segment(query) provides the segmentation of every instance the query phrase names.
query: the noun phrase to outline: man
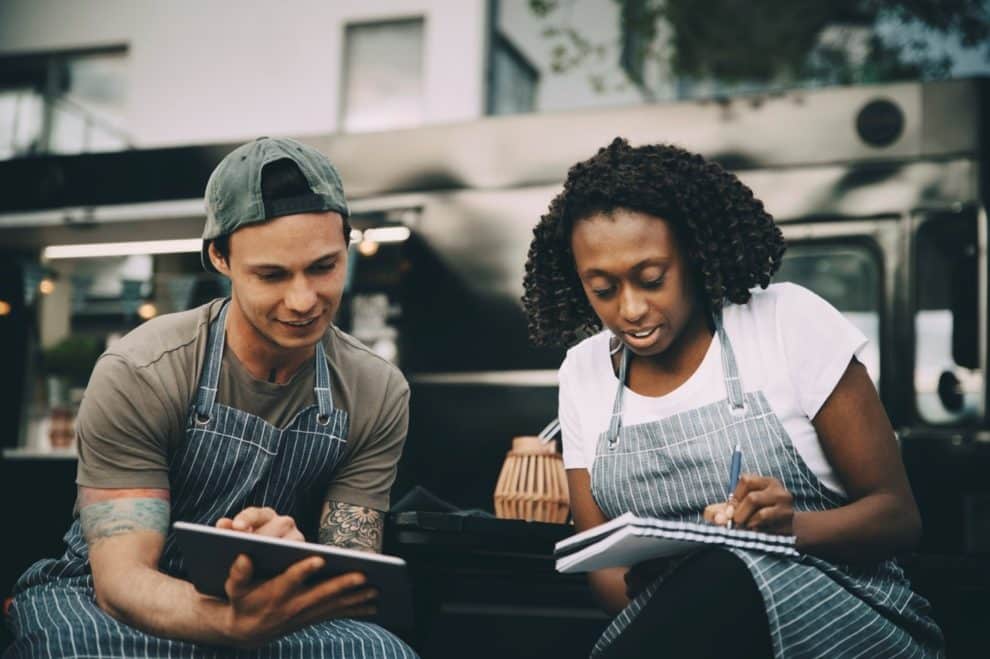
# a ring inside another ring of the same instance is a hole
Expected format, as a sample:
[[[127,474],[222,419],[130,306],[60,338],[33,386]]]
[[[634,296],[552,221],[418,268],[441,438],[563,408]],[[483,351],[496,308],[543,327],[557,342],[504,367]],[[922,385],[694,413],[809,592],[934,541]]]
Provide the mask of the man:
[[[374,624],[350,619],[374,613],[374,593],[356,573],[313,583],[306,578],[323,565],[319,558],[306,559],[269,581],[253,580],[251,560],[242,555],[231,567],[226,584],[227,602],[200,595],[186,579],[182,557],[169,530],[170,521],[182,520],[272,536],[303,539],[297,525],[317,528],[321,543],[380,552],[384,515],[408,423],[408,386],[398,370],[331,324],[345,285],[349,234],[348,211],[338,174],[325,155],[291,140],[262,138],[232,151],[215,169],[207,185],[203,264],[231,279],[231,298],[146,322],[108,349],[95,367],[76,422],[79,444],[78,515],[66,537],[68,548],[62,559],[38,562],[19,581],[11,613],[15,637],[9,656],[201,656],[230,646],[245,655],[399,657],[416,656],[402,641]]]

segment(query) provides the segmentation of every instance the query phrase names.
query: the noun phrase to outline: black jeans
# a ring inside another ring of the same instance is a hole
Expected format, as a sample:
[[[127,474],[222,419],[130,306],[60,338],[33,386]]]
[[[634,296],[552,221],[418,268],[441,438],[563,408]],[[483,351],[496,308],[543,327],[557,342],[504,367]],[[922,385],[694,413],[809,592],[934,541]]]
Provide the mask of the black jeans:
[[[763,600],[747,567],[731,552],[719,548],[701,552],[689,560],[666,579],[641,612],[603,654],[608,659],[669,657],[673,659],[692,658],[723,658],[756,659],[773,657],[769,628]]]

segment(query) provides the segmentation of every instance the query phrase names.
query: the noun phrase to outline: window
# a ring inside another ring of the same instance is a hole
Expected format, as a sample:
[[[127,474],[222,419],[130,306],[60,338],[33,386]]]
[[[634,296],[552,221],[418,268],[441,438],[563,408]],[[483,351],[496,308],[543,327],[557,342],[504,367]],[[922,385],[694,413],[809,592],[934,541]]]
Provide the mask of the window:
[[[978,237],[975,212],[930,214],[918,228],[914,241],[916,310],[914,319],[915,333],[915,390],[918,413],[924,421],[934,424],[955,423],[982,418],[983,374],[981,370],[978,341],[979,321]]]
[[[514,114],[532,112],[536,104],[536,97],[539,74],[537,70],[521,52],[503,35],[496,33],[493,37],[491,68],[488,102],[488,113],[494,115]]]
[[[120,47],[80,53],[58,53],[0,58],[0,158],[5,159],[23,155],[118,150],[129,147],[130,138],[123,129],[126,86],[126,51]]]
[[[201,270],[199,251],[155,254],[142,253],[135,242],[135,252],[124,255],[57,256],[23,265],[25,307],[30,310],[30,338],[25,343],[36,341],[38,346],[27,348],[28,372],[34,380],[23,391],[23,412],[25,419],[19,444],[27,453],[72,452],[76,449],[70,428],[90,373],[100,353],[118,338],[143,322],[158,315],[193,308],[214,298],[229,295],[229,279]]]
[[[18,155],[32,153],[38,150],[38,141],[41,131],[43,108],[42,97],[29,87],[0,88],[0,159],[8,159]]]
[[[420,18],[408,20],[348,25],[345,32],[345,44],[341,122],[342,129],[346,132],[370,131],[413,126],[422,123],[424,115],[423,74],[423,43],[424,21]]]
[[[789,281],[808,288],[826,300],[836,308],[866,336],[869,342],[857,356],[867,369],[875,385],[879,384],[880,366],[880,317],[881,313],[880,284],[880,265],[877,255],[865,246],[845,243],[809,243],[791,245],[785,254],[780,270],[775,278],[777,282]]]

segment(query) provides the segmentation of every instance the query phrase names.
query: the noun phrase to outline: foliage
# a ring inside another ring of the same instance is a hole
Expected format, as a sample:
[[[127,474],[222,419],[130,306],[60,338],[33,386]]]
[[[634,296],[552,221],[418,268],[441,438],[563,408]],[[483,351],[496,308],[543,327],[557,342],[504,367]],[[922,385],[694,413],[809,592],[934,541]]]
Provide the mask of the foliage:
[[[68,336],[57,344],[43,352],[43,365],[45,374],[66,377],[73,386],[85,386],[96,363],[102,352],[102,348],[99,341],[95,338],[83,336]]]
[[[590,58],[604,59],[606,51],[617,51],[617,63],[627,79],[648,93],[649,83],[644,77],[644,65],[652,59],[665,59],[673,75],[690,80],[716,80],[727,83],[785,84],[797,81],[837,84],[940,78],[949,73],[953,63],[947,55],[933,51],[923,34],[957,38],[963,47],[983,47],[990,60],[990,3],[985,0],[742,0],[612,0],[619,7],[619,44],[595,44],[570,23],[576,0],[528,0],[532,15],[551,22],[543,35],[553,41],[551,70],[562,72],[587,66]],[[670,33],[669,42],[662,51],[655,46],[660,24]],[[900,26],[896,36],[882,36],[876,29],[879,24]],[[592,83],[602,87],[599,74]]]

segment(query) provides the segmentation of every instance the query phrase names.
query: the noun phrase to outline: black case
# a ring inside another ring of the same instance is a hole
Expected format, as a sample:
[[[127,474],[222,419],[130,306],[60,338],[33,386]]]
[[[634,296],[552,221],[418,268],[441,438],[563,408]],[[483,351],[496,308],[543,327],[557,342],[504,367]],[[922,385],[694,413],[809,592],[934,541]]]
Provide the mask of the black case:
[[[412,610],[409,582],[405,560],[397,557],[310,543],[280,539],[183,522],[175,522],[172,527],[183,555],[188,578],[201,593],[220,598],[226,598],[224,587],[231,565],[239,554],[245,554],[251,558],[257,578],[264,579],[278,575],[294,563],[310,556],[319,555],[326,559],[326,565],[313,579],[324,578],[355,571],[366,575],[368,585],[372,586],[379,592],[376,604],[378,613],[369,619],[391,629],[407,629],[412,627]]]

